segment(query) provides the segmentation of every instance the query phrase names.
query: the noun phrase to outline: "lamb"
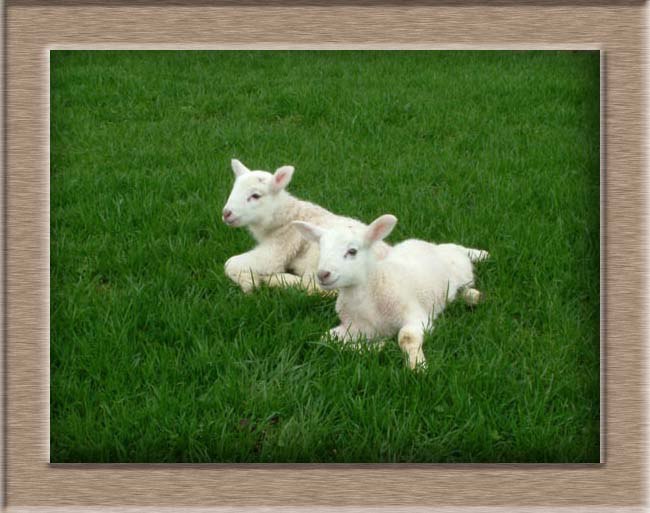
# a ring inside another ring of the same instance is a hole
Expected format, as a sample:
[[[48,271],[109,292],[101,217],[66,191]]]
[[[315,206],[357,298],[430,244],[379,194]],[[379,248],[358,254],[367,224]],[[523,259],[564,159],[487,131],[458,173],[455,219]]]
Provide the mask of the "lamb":
[[[339,229],[327,229],[308,222],[293,222],[305,238],[320,244],[320,255],[317,276],[320,285],[324,290],[338,289],[336,308],[341,324],[328,332],[332,338],[347,342],[362,338],[370,339],[397,336],[399,345],[408,357],[408,363],[411,369],[426,365],[422,349],[424,333],[449,302],[461,295],[468,304],[476,304],[482,295],[474,287],[473,263],[488,258],[488,252],[452,244],[435,244],[411,238],[389,248],[382,259],[376,258],[372,248],[390,234],[398,219],[388,213],[378,218],[368,226]]]
[[[293,175],[294,167],[286,165],[279,168],[273,174],[259,170],[251,171],[238,160],[232,159],[231,164],[236,178],[231,192],[222,213],[222,222],[231,227],[247,227],[258,244],[255,248],[245,253],[229,258],[224,265],[226,275],[241,287],[244,292],[249,292],[262,282],[272,286],[298,286],[312,292],[328,293],[317,285],[315,277],[319,256],[318,244],[305,240],[291,223],[295,221],[308,221],[324,227],[338,228],[345,227],[360,229],[366,226],[358,220],[336,215],[317,205],[297,199],[285,191]],[[384,243],[376,248],[377,255],[387,251],[388,245]]]

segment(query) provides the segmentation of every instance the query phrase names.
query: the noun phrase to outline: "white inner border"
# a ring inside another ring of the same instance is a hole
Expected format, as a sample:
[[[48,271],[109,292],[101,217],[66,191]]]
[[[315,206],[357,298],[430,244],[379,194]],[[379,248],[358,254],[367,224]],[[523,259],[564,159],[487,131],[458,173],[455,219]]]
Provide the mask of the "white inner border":
[[[350,44],[333,43],[311,44],[299,44],[268,42],[258,42],[256,43],[208,44],[169,44],[95,43],[53,44],[46,48],[47,52],[54,50],[397,50],[473,50],[478,51],[487,50],[604,50],[604,46],[597,44],[536,44],[532,43],[520,44],[516,43],[510,44],[479,43],[473,44],[423,44],[417,43],[409,44],[370,43]]]
[[[603,298],[604,289],[603,285],[604,269],[602,264],[604,255],[603,244],[604,215],[603,198],[605,143],[604,117],[605,103],[605,52],[601,45],[528,45],[426,45],[422,44],[404,45],[380,45],[376,44],[356,45],[331,44],[315,45],[263,44],[204,45],[132,44],[78,44],[52,45],[45,49],[46,89],[43,94],[46,99],[47,111],[44,130],[47,138],[47,154],[45,158],[46,170],[49,178],[50,168],[50,115],[51,111],[50,98],[50,52],[56,50],[238,50],[333,50],[337,49],[350,50],[367,50],[371,49],[394,50],[430,50],[434,51],[461,50],[487,51],[492,50],[591,50],[600,52],[600,164],[600,297],[600,431],[599,435],[600,453],[600,460],[598,464],[588,463],[578,465],[596,465],[606,463],[605,442],[605,418],[604,371],[604,337],[603,320],[605,312]],[[48,329],[46,356],[47,360],[44,366],[47,370],[44,383],[47,394],[47,408],[46,450],[48,465],[50,461],[50,334]],[[47,326],[50,327],[50,246],[49,241],[50,219],[50,182],[48,178],[47,194],[48,272],[46,279],[48,287]],[[507,466],[518,465],[526,466],[533,465],[562,465],[557,463],[486,463],[473,465]],[[432,462],[432,466],[441,465]],[[212,464],[195,464],[202,466]],[[457,465],[468,465],[466,462]],[[134,465],[128,463],[118,465]]]

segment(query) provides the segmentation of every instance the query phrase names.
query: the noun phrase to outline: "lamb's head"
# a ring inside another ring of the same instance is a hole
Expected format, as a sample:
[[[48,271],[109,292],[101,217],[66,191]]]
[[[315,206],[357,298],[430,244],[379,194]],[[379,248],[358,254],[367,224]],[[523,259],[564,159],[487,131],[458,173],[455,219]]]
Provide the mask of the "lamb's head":
[[[368,274],[378,257],[374,245],[389,235],[398,220],[395,216],[388,214],[379,217],[367,227],[351,225],[326,229],[303,221],[294,221],[293,223],[305,239],[319,243],[320,253],[317,276],[320,286],[325,290],[345,288],[362,284],[367,280]]]
[[[236,178],[231,192],[222,213],[222,220],[228,225],[234,227],[248,226],[262,223],[271,217],[277,208],[281,206],[278,197],[284,193],[285,188],[289,183],[295,168],[291,166],[283,166],[277,169],[274,174],[259,170],[251,171],[238,160],[234,159],[230,162]]]

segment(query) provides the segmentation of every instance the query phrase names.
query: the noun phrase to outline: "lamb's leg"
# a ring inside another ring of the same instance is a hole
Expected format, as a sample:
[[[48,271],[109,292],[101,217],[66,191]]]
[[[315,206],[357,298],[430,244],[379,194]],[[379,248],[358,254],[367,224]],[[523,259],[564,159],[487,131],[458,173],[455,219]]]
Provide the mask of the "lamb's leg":
[[[334,340],[349,348],[355,349],[359,350],[359,349],[371,347],[377,349],[381,349],[385,345],[385,341],[374,342],[370,340],[373,337],[368,337],[363,331],[354,325],[341,323],[342,324],[330,330],[327,335],[329,338]]]
[[[488,252],[483,250],[465,247],[457,244],[451,243],[445,243],[438,246],[443,247],[453,248],[469,258],[471,262],[480,262],[485,260],[489,258],[490,256]]]
[[[253,290],[255,286],[261,282],[261,276],[248,266],[243,263],[242,259],[238,258],[244,255],[237,255],[227,260],[224,266],[225,274],[233,281],[240,286],[244,292],[249,292]]]
[[[329,337],[343,343],[348,343],[354,340],[355,337],[358,337],[360,332],[350,325],[342,324],[334,328],[330,329],[328,333]]]
[[[401,328],[398,334],[398,343],[401,349],[407,354],[409,367],[413,369],[426,366],[426,360],[422,349],[424,338],[424,333],[425,321],[411,321]]]
[[[386,345],[386,340],[374,340],[374,336],[370,335],[354,325],[341,323],[340,325],[334,328],[330,329],[328,333],[322,337],[322,340],[333,340],[348,348],[357,350],[366,349],[371,349],[380,350]]]
[[[336,291],[328,291],[324,290],[318,286],[315,276],[311,274],[299,276],[288,273],[274,273],[264,277],[264,281],[271,287],[279,287],[296,286],[307,291],[309,294],[335,295]]]
[[[310,284],[305,278],[303,282],[303,277],[289,273],[274,273],[264,277],[264,282],[268,285],[272,287],[283,287],[298,286],[309,290]]]
[[[272,256],[258,247],[248,252],[238,255],[232,257],[227,260],[224,266],[225,273],[229,278],[240,286],[244,292],[249,292],[264,281],[264,275],[273,272],[275,265]]]

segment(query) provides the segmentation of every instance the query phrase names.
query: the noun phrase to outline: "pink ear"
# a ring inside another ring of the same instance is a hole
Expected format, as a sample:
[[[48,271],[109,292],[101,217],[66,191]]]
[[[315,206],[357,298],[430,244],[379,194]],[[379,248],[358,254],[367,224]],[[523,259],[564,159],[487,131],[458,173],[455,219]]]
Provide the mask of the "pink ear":
[[[368,245],[383,239],[389,235],[397,222],[397,218],[390,214],[385,214],[376,219],[369,225],[365,235],[365,243]]]
[[[277,192],[283,189],[288,185],[291,180],[294,170],[294,166],[283,166],[278,168],[274,174],[273,177],[272,189]]]

